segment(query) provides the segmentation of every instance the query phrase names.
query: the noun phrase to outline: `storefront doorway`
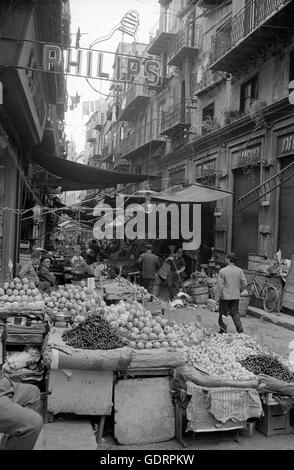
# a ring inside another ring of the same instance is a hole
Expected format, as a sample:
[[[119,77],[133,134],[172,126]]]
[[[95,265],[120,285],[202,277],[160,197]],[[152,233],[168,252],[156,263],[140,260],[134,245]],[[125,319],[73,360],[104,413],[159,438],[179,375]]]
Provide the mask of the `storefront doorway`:
[[[258,235],[259,213],[259,200],[242,211],[234,210],[233,217],[232,250],[237,254],[238,264],[241,267],[246,269],[248,266],[248,253],[258,253]],[[234,202],[256,187],[260,185],[260,169],[256,166],[250,177],[244,173],[243,169],[241,168],[234,170]]]
[[[293,211],[294,203],[294,177],[283,183],[280,187],[279,217],[279,227],[278,248],[281,249],[282,254],[283,258],[291,259],[294,253],[294,209]],[[281,171],[294,160],[294,156],[289,156],[281,159]]]

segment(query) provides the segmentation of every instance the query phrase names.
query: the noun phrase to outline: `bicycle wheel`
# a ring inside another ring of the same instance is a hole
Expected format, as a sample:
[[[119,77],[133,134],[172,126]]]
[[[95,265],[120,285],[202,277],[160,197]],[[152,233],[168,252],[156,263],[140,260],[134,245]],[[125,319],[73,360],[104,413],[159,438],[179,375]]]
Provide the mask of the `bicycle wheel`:
[[[267,287],[266,285],[265,297],[263,301],[263,306],[265,311],[269,313],[273,312],[276,309],[279,297],[279,294],[277,290],[274,286],[268,285]]]

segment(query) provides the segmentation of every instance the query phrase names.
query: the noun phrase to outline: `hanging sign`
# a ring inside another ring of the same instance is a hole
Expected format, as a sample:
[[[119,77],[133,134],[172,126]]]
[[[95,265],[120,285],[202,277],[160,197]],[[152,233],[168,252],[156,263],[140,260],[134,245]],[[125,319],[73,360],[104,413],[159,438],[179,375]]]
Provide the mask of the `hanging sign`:
[[[91,49],[77,49],[73,47],[66,49],[62,49],[56,45],[43,45],[43,71],[51,71],[79,76],[94,79],[104,79],[108,80],[110,78],[109,74],[103,71],[103,65],[104,53],[100,51]],[[113,82],[117,81],[132,82],[136,76],[142,78],[143,84],[150,86],[157,86],[161,78],[161,62],[156,60],[143,57],[127,56],[117,55],[115,62],[115,72]]]

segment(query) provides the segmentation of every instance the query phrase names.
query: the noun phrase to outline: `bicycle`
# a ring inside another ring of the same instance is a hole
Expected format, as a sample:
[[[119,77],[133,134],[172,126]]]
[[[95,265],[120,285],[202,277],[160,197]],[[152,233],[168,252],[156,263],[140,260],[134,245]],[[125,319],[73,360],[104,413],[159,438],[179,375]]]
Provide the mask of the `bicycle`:
[[[253,272],[252,280],[248,283],[247,288],[249,294],[253,295],[258,298],[261,298],[263,302],[263,308],[266,312],[270,313],[274,311],[278,313],[280,312],[281,304],[281,290],[277,288],[266,280],[265,279],[265,283],[262,283],[256,272]]]

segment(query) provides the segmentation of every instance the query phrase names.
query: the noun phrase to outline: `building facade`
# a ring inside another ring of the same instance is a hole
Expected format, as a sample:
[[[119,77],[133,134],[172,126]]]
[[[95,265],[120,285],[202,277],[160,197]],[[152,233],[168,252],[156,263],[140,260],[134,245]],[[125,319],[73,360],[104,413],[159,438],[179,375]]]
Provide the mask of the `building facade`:
[[[3,88],[3,102],[0,113],[0,280],[13,273],[19,257],[20,240],[25,239],[31,241],[35,240],[40,247],[45,244],[49,225],[53,222],[51,215],[40,220],[38,213],[39,205],[50,206],[53,202],[48,191],[48,174],[34,164],[32,158],[34,152],[40,152],[65,158],[66,152],[63,125],[64,114],[66,105],[66,91],[63,73],[58,75],[39,72],[35,69],[42,69],[42,60],[40,43],[55,42],[66,47],[69,43],[70,14],[67,0],[62,0],[50,3],[17,1],[12,4],[4,1],[1,10],[4,19],[1,35],[1,64],[4,66],[1,71],[1,81]],[[20,212],[27,210],[26,216],[21,216]]]
[[[292,177],[294,173],[293,154],[294,145],[293,108],[288,99],[290,80],[294,80],[293,1],[275,0],[191,0],[160,0],[161,11],[158,23],[150,34],[150,43],[144,47],[141,53],[161,61],[163,77],[159,86],[148,89],[137,85],[141,79],[138,75],[125,91],[121,89],[116,116],[110,113],[108,127],[112,135],[120,129],[120,141],[112,144],[111,151],[104,151],[104,160],[111,163],[116,153],[129,162],[132,171],[157,175],[156,189],[189,182],[231,191],[234,195],[217,203],[203,204],[202,209],[202,243],[204,249],[214,247],[219,260],[223,261],[227,250],[237,251],[240,266],[247,267],[248,252],[271,256],[280,248],[284,257],[291,258],[294,253],[294,215],[291,210],[294,197]]]

